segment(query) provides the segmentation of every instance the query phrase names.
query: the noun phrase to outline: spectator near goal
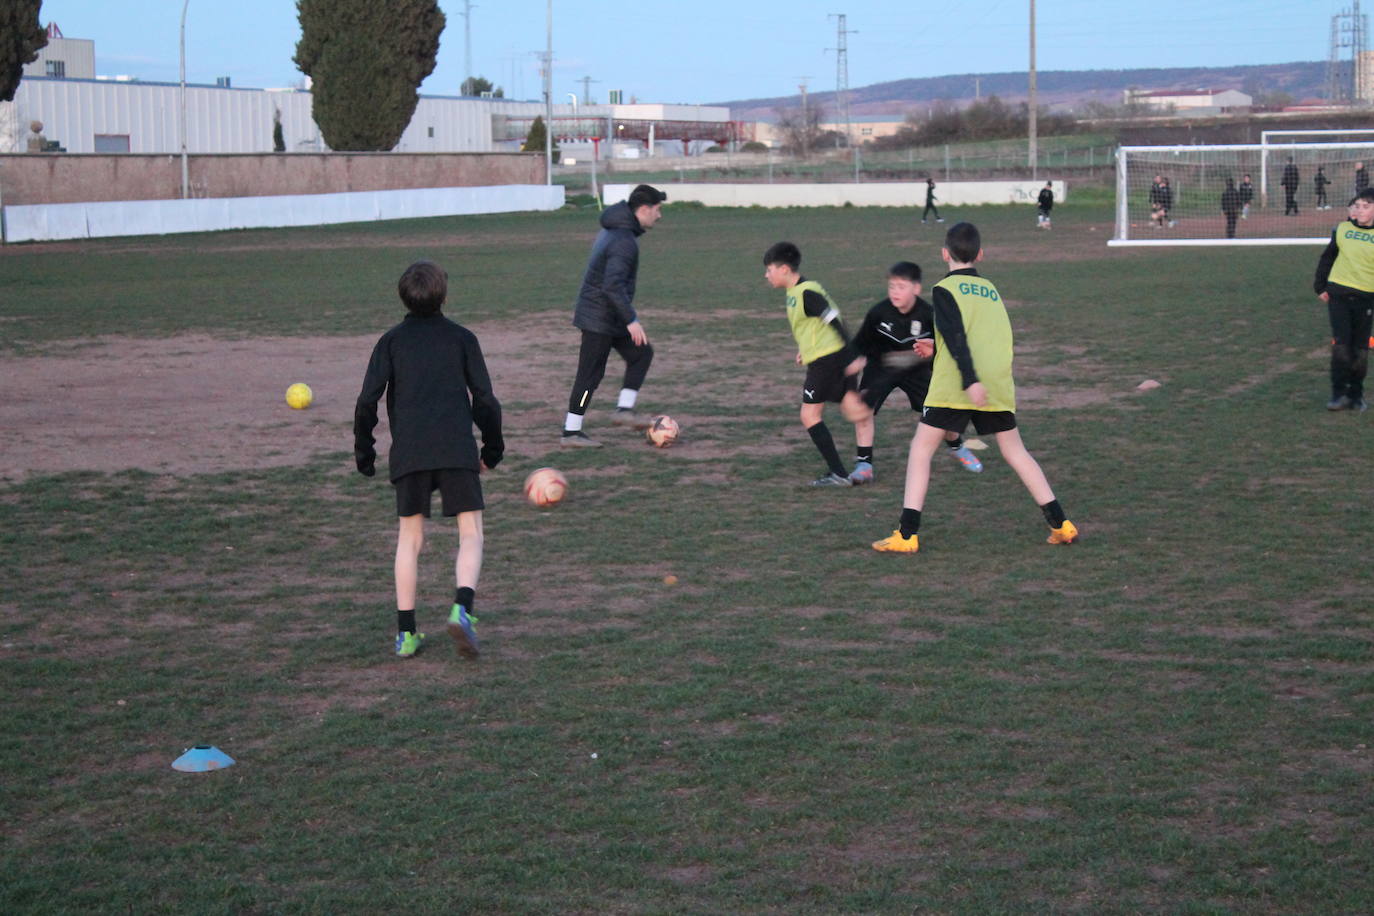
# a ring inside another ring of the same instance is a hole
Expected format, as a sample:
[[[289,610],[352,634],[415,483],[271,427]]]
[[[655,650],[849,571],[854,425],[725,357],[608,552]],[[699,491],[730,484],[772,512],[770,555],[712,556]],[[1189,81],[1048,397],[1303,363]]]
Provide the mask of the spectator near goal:
[[[1296,199],[1296,193],[1300,183],[1300,172],[1290,155],[1284,168],[1280,182],[1285,194],[1285,208],[1284,215],[1299,215]]]

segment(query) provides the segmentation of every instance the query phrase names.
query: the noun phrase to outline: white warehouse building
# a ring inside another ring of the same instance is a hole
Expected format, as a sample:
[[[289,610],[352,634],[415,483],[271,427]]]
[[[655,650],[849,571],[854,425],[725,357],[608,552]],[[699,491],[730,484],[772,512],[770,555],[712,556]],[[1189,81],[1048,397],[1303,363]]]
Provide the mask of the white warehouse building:
[[[41,122],[44,139],[70,153],[179,154],[182,87],[175,83],[26,76],[20,83],[13,102],[0,103],[0,153],[26,150],[32,122]],[[185,96],[186,149],[193,154],[272,152],[275,117],[280,116],[287,151],[318,152],[326,149],[312,115],[312,93],[293,89],[243,89],[224,86],[186,85]],[[546,111],[542,102],[489,98],[421,96],[412,120],[394,150],[398,152],[490,152],[517,149],[531,120]],[[553,105],[554,133],[574,142],[581,137],[615,135],[628,138],[619,146],[641,148],[643,130],[626,133],[621,124],[658,122],[695,125],[707,134],[729,132],[729,110],[722,107],[674,105],[577,105]],[[682,135],[666,129],[657,136],[662,141]]]

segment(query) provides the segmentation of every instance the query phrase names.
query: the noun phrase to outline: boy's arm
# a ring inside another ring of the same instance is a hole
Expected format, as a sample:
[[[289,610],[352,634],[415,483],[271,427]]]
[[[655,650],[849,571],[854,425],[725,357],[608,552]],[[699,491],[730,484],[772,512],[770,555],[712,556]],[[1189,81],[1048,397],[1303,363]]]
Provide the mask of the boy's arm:
[[[870,357],[878,355],[878,350],[875,326],[876,322],[875,312],[878,306],[874,306],[866,315],[859,329],[848,342],[846,350],[847,357],[852,360],[861,357]]]
[[[501,406],[495,396],[482,352],[475,336],[469,335],[465,347],[465,380],[471,396],[473,421],[481,432],[482,440],[480,455],[482,463],[489,469],[494,468],[502,459],[504,452]]]
[[[842,322],[838,311],[821,295],[813,290],[808,289],[803,294],[803,311],[807,316],[817,318],[834,327],[840,335],[842,340],[847,346],[850,341],[850,337]]]
[[[371,355],[361,391],[355,405],[354,428],[354,441],[355,463],[359,472],[368,477],[375,475],[376,450],[373,433],[378,421],[377,404],[384,393],[391,374],[391,369],[388,349],[383,339],[377,343]]]
[[[1325,292],[1329,274],[1339,251],[1336,239],[1336,230],[1333,229],[1331,239],[1319,259],[1313,283],[1314,292],[1320,296]]]
[[[955,362],[960,372],[962,386],[965,390],[979,381],[973,365],[960,310],[952,295],[947,290],[936,286],[932,295],[935,323],[945,343],[946,351]]]

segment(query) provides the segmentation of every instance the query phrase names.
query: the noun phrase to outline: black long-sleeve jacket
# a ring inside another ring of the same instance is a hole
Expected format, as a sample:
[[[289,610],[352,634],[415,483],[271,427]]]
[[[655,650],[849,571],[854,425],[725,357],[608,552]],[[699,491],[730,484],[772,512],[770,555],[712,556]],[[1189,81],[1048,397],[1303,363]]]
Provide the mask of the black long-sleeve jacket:
[[[389,456],[389,475],[392,482],[412,472],[448,468],[480,470],[479,460],[490,468],[500,462],[504,452],[500,405],[494,394],[482,352],[475,334],[440,314],[421,316],[412,314],[381,336],[374,348],[356,405],[354,421],[355,461],[364,474],[376,461],[374,429],[378,421],[377,405],[384,392],[392,441]],[[483,438],[480,456],[472,425],[476,424]]]
[[[573,324],[581,330],[614,336],[624,336],[628,325],[638,319],[633,305],[638,267],[638,238],[644,231],[627,202],[622,201],[605,209],[600,216],[601,229],[594,242],[576,303]]]

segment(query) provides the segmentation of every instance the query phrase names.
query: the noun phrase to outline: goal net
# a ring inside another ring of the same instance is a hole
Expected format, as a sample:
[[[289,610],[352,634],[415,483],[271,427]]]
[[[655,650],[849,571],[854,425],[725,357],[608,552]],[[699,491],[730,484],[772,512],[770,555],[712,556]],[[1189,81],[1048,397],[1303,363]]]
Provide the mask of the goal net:
[[[1270,143],[1236,145],[1146,146],[1120,147],[1117,154],[1116,227],[1109,245],[1252,245],[1325,244],[1335,224],[1347,218],[1347,204],[1355,193],[1361,164],[1374,187],[1374,141],[1352,142]]]

